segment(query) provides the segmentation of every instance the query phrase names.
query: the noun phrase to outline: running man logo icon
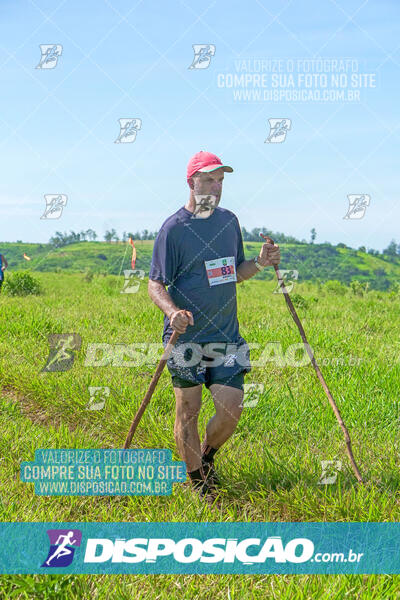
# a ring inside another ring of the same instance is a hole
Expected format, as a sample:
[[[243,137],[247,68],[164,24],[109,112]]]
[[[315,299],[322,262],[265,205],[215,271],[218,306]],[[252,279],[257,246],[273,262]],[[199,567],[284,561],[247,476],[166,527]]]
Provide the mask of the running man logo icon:
[[[52,69],[56,67],[58,62],[58,58],[62,55],[63,46],[59,44],[43,44],[39,46],[41,53],[41,58],[36,68],[39,69]]]
[[[140,280],[143,280],[145,275],[145,271],[140,269],[131,269],[129,270],[124,270],[124,275],[125,279],[124,282],[124,286],[120,293],[135,293],[138,291],[140,284]]]
[[[287,293],[292,291],[295,283],[298,279],[299,273],[297,270],[292,269],[290,270],[280,270],[281,279],[285,287]],[[281,283],[278,279],[277,286],[273,292],[274,294],[279,293],[284,293]]]
[[[118,136],[114,143],[132,143],[136,140],[137,131],[141,129],[142,124],[142,120],[138,118],[122,118],[118,120],[120,125],[120,131]]]
[[[217,203],[217,197],[214,195],[195,195],[195,200],[196,204],[195,209],[191,218],[208,218],[212,212],[215,208]]]
[[[193,44],[192,46],[194,53],[194,57],[191,65],[187,68],[192,69],[205,69],[209,67],[212,58],[215,54],[216,46],[212,44]]]
[[[349,204],[348,211],[342,219],[360,219],[364,217],[367,208],[370,204],[371,195],[365,194],[349,194],[347,196]]]
[[[342,462],[333,460],[321,460],[322,473],[318,485],[326,485],[333,484],[336,482],[338,474],[342,467]]]
[[[258,404],[260,397],[264,392],[264,383],[250,383],[243,385],[244,390],[244,394],[241,406],[249,408],[254,407]]]
[[[50,334],[48,337],[49,347],[50,345],[49,355],[46,364],[41,372],[67,371],[73,366],[74,360],[74,354],[73,352],[80,349],[82,341],[79,334],[72,333],[70,334]]]
[[[269,134],[264,143],[281,143],[285,141],[287,133],[291,128],[291,120],[286,118],[279,119],[275,118],[270,118],[272,119],[268,119],[270,130]]]
[[[47,533],[50,543],[49,551],[46,559],[41,566],[46,568],[51,567],[68,567],[72,562],[74,557],[75,549],[81,545],[82,533],[80,530],[70,529],[49,529]]]
[[[89,386],[88,388],[90,395],[90,399],[88,405],[85,407],[89,410],[102,410],[105,405],[106,399],[108,399],[110,395],[110,388],[107,386],[97,387],[99,386]]]
[[[63,210],[67,203],[67,196],[64,194],[45,194],[44,196],[46,204],[45,210],[43,214],[40,218],[43,219],[56,219],[60,218]]]

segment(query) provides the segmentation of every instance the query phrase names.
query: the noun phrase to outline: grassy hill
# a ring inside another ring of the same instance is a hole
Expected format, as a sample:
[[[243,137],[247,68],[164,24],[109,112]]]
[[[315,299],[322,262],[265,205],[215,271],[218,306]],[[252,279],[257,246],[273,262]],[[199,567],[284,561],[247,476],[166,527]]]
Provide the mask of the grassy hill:
[[[389,261],[389,257],[377,256],[349,248],[336,247],[329,244],[308,244],[281,244],[281,269],[296,269],[299,273],[299,281],[320,281],[337,280],[348,285],[352,281],[369,282],[370,289],[385,290],[395,287],[400,280],[400,256]],[[0,243],[0,252],[6,255],[9,265],[10,271],[23,269],[46,272],[79,272],[90,271],[94,273],[119,274],[125,269],[130,269],[131,249],[127,243],[119,242],[80,242],[58,248],[45,244],[11,243]],[[148,276],[154,240],[136,240],[137,257],[136,268],[144,270]],[[262,242],[244,242],[246,259],[258,254]],[[271,279],[275,276],[272,269],[267,269],[255,275],[255,279]],[[31,261],[23,259],[24,252],[30,257]]]
[[[308,303],[298,309],[315,355],[351,435],[355,457],[367,486],[357,485],[346,455],[343,435],[311,365],[295,366],[278,361],[275,353],[268,352],[265,364],[254,365],[245,382],[263,387],[252,406],[246,406],[234,434],[217,454],[216,465],[223,484],[222,510],[205,507],[186,484],[175,484],[171,496],[92,497],[36,496],[32,484],[20,481],[20,462],[33,460],[36,448],[121,448],[133,417],[147,389],[157,362],[151,344],[161,342],[162,312],[150,301],[144,283],[135,294],[121,294],[120,278],[114,275],[87,280],[79,273],[37,273],[45,294],[18,298],[1,295],[0,380],[0,521],[181,522],[209,522],[398,522],[400,518],[399,489],[399,415],[398,386],[400,371],[398,302],[389,294],[373,291],[362,297],[352,294],[334,295],[310,282],[299,283],[297,290]],[[53,576],[54,591],[43,594],[46,583],[37,576],[20,576],[17,590],[11,588],[11,578],[1,577],[0,598],[132,598],[132,590],[140,586],[140,598],[180,598],[223,599],[231,586],[231,598],[283,598],[396,598],[399,584],[398,576],[373,575],[365,596],[365,575],[337,575],[328,579],[326,575],[170,575],[148,575],[112,576],[103,574],[61,577]],[[251,345],[252,362],[273,344],[286,358],[292,345],[301,341],[281,294],[273,294],[274,281],[249,281],[238,285],[238,316],[242,335]],[[132,448],[165,448],[172,451],[174,460],[179,460],[174,437],[175,402],[169,374],[165,369],[134,437]],[[83,340],[70,371],[42,372],[49,353],[48,334],[76,332]],[[85,364],[90,344],[107,344],[115,349],[127,344],[123,361],[132,360],[131,344],[144,344],[146,360],[136,364],[93,366]],[[89,386],[109,386],[111,392],[102,411],[88,410]],[[199,425],[201,439],[214,410],[210,390],[204,390]],[[322,461],[339,461],[336,483],[321,485]],[[122,246],[109,246],[109,262],[125,252]],[[64,249],[68,257],[89,244]]]

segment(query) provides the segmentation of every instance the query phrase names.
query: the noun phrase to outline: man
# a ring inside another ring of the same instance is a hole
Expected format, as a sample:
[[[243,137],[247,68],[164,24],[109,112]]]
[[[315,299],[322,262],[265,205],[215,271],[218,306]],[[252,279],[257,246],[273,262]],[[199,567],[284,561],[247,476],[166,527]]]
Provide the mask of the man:
[[[8,267],[8,263],[4,255],[0,254],[0,294],[3,283],[4,279],[4,272],[7,267]]]
[[[185,462],[193,488],[209,503],[214,502],[219,482],[214,465],[214,455],[234,432],[242,411],[244,374],[251,370],[248,345],[240,335],[237,317],[236,283],[250,278],[267,265],[280,264],[280,251],[277,245],[263,244],[259,256],[245,261],[241,232],[238,220],[234,213],[219,206],[225,172],[233,172],[232,168],[223,164],[216,155],[201,150],[190,159],[187,169],[187,181],[190,188],[189,202],[164,221],[155,241],[149,279],[148,291],[152,300],[164,313],[164,329],[162,339],[165,347],[174,329],[180,335],[167,366],[171,375],[176,401],[176,414],[174,435],[179,454]],[[216,412],[207,425],[205,437],[201,446],[197,425],[200,410],[203,383],[211,391]]]

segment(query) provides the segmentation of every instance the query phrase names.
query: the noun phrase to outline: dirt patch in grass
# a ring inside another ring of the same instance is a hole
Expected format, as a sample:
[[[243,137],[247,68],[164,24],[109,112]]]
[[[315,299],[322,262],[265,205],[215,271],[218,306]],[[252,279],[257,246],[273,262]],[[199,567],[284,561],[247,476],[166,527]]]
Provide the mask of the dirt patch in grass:
[[[98,411],[85,411],[84,419],[82,419],[82,415],[72,407],[68,408],[64,407],[64,412],[55,412],[61,408],[53,408],[53,413],[50,406],[42,406],[37,400],[28,394],[19,391],[9,386],[4,386],[0,391],[0,397],[18,404],[22,415],[31,421],[34,425],[38,425],[47,429],[51,427],[58,431],[61,425],[69,429],[69,433],[79,433],[96,440],[98,447],[107,448],[117,448],[121,447],[125,438],[125,431],[121,432],[121,428],[111,421],[97,414]],[[141,444],[145,447],[145,442],[139,434],[136,438],[136,444]],[[126,431],[130,428],[127,424]]]
[[[45,427],[53,426],[56,430],[62,423],[67,426],[70,431],[74,431],[78,425],[71,421],[66,420],[65,416],[57,415],[51,415],[42,407],[31,398],[12,388],[11,387],[1,388],[0,393],[1,397],[12,402],[17,403],[20,407],[22,415],[28,418],[33,424]]]

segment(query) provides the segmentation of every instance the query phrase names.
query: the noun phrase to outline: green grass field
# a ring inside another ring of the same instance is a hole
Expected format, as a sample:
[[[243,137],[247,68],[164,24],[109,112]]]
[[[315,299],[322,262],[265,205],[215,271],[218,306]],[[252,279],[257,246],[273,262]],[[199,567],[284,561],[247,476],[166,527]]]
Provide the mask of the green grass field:
[[[371,291],[360,297],[349,291],[339,295],[327,286],[304,282],[296,285],[298,311],[315,355],[351,435],[354,454],[367,485],[358,486],[345,453],[343,435],[311,365],[301,367],[279,366],[273,361],[252,370],[245,383],[264,383],[264,391],[256,406],[244,409],[236,431],[215,458],[224,488],[221,511],[203,506],[187,485],[175,484],[172,496],[102,497],[41,497],[34,494],[33,485],[19,481],[20,462],[33,460],[36,448],[121,448],[133,417],[147,389],[156,363],[132,367],[90,367],[83,365],[89,343],[161,342],[162,316],[147,295],[146,279],[135,294],[120,294],[124,277],[96,275],[88,282],[82,273],[35,273],[45,290],[41,296],[13,297],[0,295],[0,453],[0,508],[2,521],[303,521],[400,521],[399,488],[399,421],[400,330],[398,293]],[[400,598],[399,576],[262,576],[226,575],[38,576],[1,576],[0,597],[17,598],[174,598],[238,599],[251,598]],[[238,285],[238,313],[241,335],[250,343],[280,342],[284,350],[301,340],[281,294],[273,294],[275,282],[253,280]],[[170,448],[178,461],[173,434],[175,401],[167,370],[165,370],[133,440],[132,448]],[[66,372],[41,373],[48,355],[48,334],[77,332],[83,340],[72,369]],[[88,386],[110,386],[114,391],[102,411],[88,411]],[[319,485],[322,459],[343,461],[335,485]],[[199,425],[201,436],[214,410],[210,394],[204,389]]]

